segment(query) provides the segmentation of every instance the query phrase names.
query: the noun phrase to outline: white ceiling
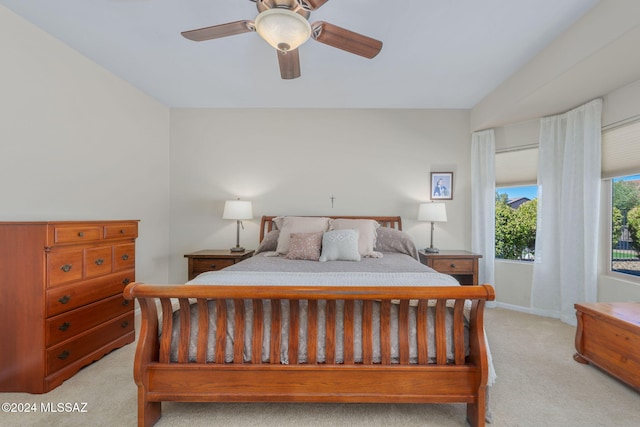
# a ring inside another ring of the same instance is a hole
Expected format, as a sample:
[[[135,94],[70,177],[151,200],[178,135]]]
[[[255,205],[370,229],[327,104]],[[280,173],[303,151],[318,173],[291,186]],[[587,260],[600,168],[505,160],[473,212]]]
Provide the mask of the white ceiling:
[[[254,32],[203,42],[191,42],[180,35],[181,31],[246,19],[253,20],[257,13],[255,2],[246,0],[0,0],[3,5],[166,105],[171,107],[226,108],[471,108],[526,63],[599,1],[591,0],[332,0],[311,14],[310,21],[322,20],[383,41],[383,49],[375,59],[368,60],[311,40],[300,47],[302,77],[292,80],[280,80],[276,52]]]

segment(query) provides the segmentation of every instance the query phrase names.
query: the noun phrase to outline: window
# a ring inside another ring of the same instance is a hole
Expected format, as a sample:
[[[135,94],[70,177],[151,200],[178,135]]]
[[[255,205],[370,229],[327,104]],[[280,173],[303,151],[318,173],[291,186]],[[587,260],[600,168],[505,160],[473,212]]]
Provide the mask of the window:
[[[612,202],[611,262],[611,270],[620,273],[640,276],[640,174],[612,178]]]
[[[640,249],[640,235],[638,230],[640,226],[640,170],[640,118],[637,117],[615,124],[603,129],[602,140],[602,179],[611,179],[612,191],[611,208],[611,271],[634,276],[640,276],[640,260],[638,256]]]
[[[528,185],[516,187],[496,187],[496,203],[495,258],[528,261],[534,261],[537,218],[537,185]]]

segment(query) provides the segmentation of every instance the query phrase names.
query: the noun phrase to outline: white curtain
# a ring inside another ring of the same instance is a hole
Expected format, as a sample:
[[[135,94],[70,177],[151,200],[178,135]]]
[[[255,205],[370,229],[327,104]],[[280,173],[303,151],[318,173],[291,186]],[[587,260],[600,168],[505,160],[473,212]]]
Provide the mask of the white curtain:
[[[494,285],[495,235],[495,135],[492,129],[472,133],[471,173],[472,191],[472,204],[471,208],[472,220],[472,232],[471,245],[472,251],[483,255],[479,262],[479,282]]]
[[[541,119],[539,149],[537,230],[531,302],[533,312],[540,315],[559,318],[566,323],[576,325],[574,302],[595,302],[597,298],[597,259],[600,194],[601,146],[601,125],[602,99],[597,99],[564,114]]]

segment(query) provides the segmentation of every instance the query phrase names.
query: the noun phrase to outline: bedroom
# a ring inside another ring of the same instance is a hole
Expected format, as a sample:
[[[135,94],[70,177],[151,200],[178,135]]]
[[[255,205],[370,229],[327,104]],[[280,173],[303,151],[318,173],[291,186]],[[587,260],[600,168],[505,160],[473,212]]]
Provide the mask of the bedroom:
[[[607,67],[626,71],[606,79],[597,67],[587,95],[560,92],[552,83],[532,77],[537,68],[525,68],[473,109],[451,110],[411,109],[329,109],[307,110],[271,109],[172,109],[146,95],[4,8],[0,9],[1,26],[16,36],[3,38],[2,118],[2,220],[141,218],[137,268],[139,279],[153,284],[185,280],[186,272],[184,253],[210,246],[227,247],[234,244],[235,224],[221,218],[223,201],[234,196],[253,200],[256,212],[314,214],[399,214],[405,221],[405,228],[421,247],[428,245],[429,227],[415,220],[419,202],[427,200],[429,171],[453,171],[455,175],[455,197],[448,205],[449,222],[436,230],[437,244],[443,248],[469,248],[471,180],[469,174],[470,154],[467,148],[472,130],[521,122],[568,109],[597,96],[605,96],[605,118],[612,122],[640,114],[637,59],[626,56],[621,67]],[[602,277],[601,290],[607,300],[639,300],[637,284]],[[527,308],[528,287],[514,287],[508,276],[504,283],[496,282],[498,302]],[[258,221],[251,221],[242,233],[244,247],[256,246]],[[538,110],[514,108],[536,95],[542,97]],[[297,172],[311,170],[320,178],[301,184]],[[563,64],[543,63],[551,73],[562,76]],[[591,55],[583,53],[583,58],[573,58],[576,74]],[[311,163],[284,161],[301,156],[311,157]],[[547,90],[564,96],[558,101],[547,98]],[[389,176],[370,173],[392,167]],[[604,1],[602,15],[615,6]],[[561,48],[552,44],[549,55]],[[621,13],[621,19],[639,15]],[[634,1],[625,7],[638,9]],[[330,196],[336,197],[333,209]],[[610,37],[616,38],[610,25]]]

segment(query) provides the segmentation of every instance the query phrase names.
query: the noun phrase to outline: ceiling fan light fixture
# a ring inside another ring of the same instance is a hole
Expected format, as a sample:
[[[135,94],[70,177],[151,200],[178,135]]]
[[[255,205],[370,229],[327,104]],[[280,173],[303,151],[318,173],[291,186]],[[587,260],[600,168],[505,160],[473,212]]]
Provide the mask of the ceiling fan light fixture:
[[[311,27],[307,19],[299,14],[283,8],[274,8],[263,11],[256,17],[255,22],[256,32],[273,47],[284,52],[294,50],[308,40],[312,32]]]

